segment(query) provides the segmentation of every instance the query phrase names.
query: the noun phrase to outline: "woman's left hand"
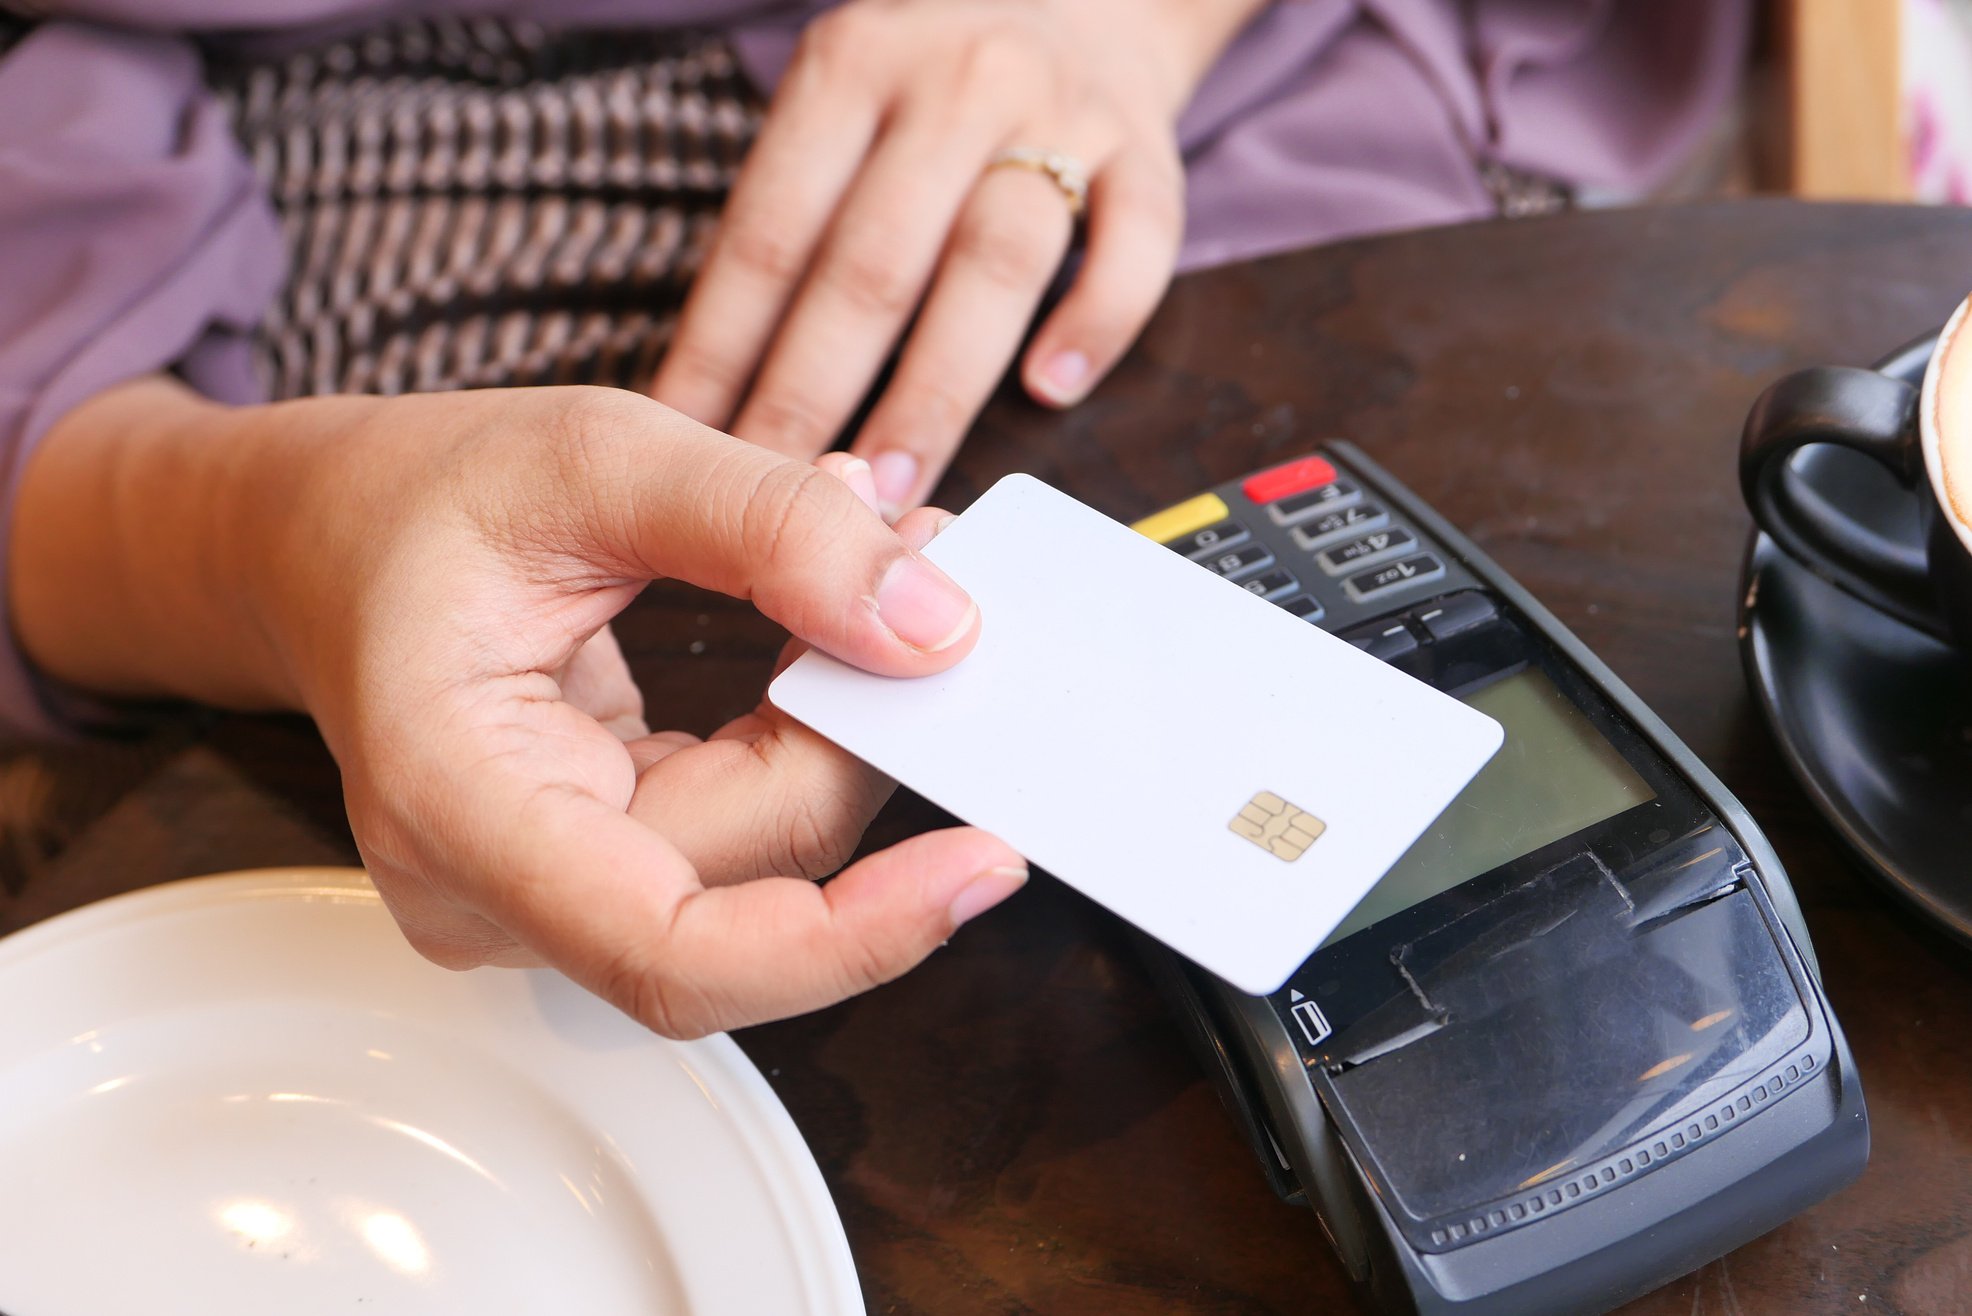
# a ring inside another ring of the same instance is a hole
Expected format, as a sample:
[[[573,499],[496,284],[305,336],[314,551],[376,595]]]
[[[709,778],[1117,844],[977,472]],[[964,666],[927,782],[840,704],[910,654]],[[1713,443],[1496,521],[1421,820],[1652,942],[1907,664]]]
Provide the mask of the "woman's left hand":
[[[812,458],[833,444],[909,326],[898,366],[851,447],[870,462],[887,517],[923,503],[1016,351],[1075,234],[1071,191],[1042,169],[994,165],[1008,151],[1058,152],[1083,166],[1087,177],[1087,261],[1024,355],[1022,380],[1035,398],[1060,407],[1079,401],[1132,343],[1168,285],[1183,227],[1183,177],[1173,126],[1197,79],[1255,0],[853,0],[810,24],[732,195],[717,241],[685,307],[676,338],[652,386],[653,396],[703,422],[798,458]]]

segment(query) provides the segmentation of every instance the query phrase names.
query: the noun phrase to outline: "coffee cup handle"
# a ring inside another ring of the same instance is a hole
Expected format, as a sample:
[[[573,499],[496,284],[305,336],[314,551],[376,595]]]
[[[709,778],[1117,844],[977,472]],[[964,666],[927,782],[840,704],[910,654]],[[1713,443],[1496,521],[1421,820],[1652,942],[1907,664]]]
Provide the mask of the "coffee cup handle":
[[[1924,476],[1917,421],[1918,389],[1875,371],[1822,366],[1788,375],[1767,389],[1750,412],[1741,442],[1740,475],[1745,499],[1757,522],[1788,554],[1852,596],[1923,631],[1942,637],[1947,629],[1936,604],[1921,550],[1855,522],[1815,491],[1793,470],[1790,459],[1802,446],[1833,443],[1867,455],[1889,470],[1905,488],[1915,489]]]

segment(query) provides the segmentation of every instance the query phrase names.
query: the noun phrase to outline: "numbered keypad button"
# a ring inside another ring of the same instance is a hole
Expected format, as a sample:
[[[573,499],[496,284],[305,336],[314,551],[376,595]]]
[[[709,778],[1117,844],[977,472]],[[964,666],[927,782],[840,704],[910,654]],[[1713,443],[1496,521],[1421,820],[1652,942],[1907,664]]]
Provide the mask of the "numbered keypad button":
[[[1320,602],[1308,595],[1302,594],[1280,600],[1278,606],[1292,614],[1312,623],[1321,621],[1325,612]]]
[[[1294,527],[1292,531],[1295,540],[1302,548],[1315,551],[1343,539],[1384,528],[1389,522],[1387,510],[1372,502],[1362,502],[1342,509],[1330,511]]]
[[[1274,570],[1241,582],[1244,588],[1257,595],[1270,600],[1279,598],[1298,589],[1300,583],[1286,570]]]
[[[1446,571],[1443,564],[1434,554],[1422,553],[1383,567],[1359,573],[1344,580],[1344,587],[1355,601],[1363,602],[1389,593],[1443,577]]]
[[[1169,541],[1168,547],[1188,557],[1220,551],[1246,542],[1250,537],[1248,530],[1236,521],[1224,520]]]
[[[1285,497],[1267,507],[1269,515],[1277,524],[1290,525],[1325,512],[1337,510],[1361,501],[1361,490],[1353,483],[1343,480],[1335,480],[1324,485]]]
[[[1274,559],[1271,553],[1264,545],[1255,543],[1228,551],[1198,558],[1201,565],[1229,579],[1238,580],[1273,566]]]
[[[1353,568],[1414,549],[1418,542],[1414,533],[1402,527],[1394,527],[1354,539],[1324,551],[1318,558],[1324,570],[1332,575],[1338,575]]]

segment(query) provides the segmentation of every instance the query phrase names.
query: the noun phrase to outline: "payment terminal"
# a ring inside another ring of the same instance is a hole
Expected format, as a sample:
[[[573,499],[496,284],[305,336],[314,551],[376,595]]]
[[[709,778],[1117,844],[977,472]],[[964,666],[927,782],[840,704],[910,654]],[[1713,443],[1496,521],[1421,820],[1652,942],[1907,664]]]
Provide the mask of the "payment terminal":
[[[1868,1124],[1852,1056],[1826,1000],[1796,898],[1768,844],[1726,789],[1599,660],[1468,540],[1350,445],[1335,442],[1317,454],[1231,482],[1137,523],[1141,533],[1496,718],[1507,734],[1499,754],[1278,993],[1251,998],[1151,942],[1145,956],[1278,1194],[1312,1207],[1348,1271],[1382,1311],[1514,1316],[1602,1311],[1675,1278],[1765,1232],[1856,1177],[1867,1159]],[[1349,746],[1315,742],[1307,753],[1348,754]]]

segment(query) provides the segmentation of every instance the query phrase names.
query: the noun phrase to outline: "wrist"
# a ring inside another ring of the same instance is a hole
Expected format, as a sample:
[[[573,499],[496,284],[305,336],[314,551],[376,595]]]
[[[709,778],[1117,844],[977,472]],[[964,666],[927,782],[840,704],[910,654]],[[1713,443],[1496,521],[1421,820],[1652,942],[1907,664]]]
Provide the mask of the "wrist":
[[[167,377],[151,377],[107,390],[70,411],[43,439],[16,490],[8,585],[13,624],[27,657],[56,681],[111,697],[185,699],[239,709],[298,709],[299,693],[268,627],[263,581],[267,455],[254,440],[254,408],[235,409],[213,403]]]
[[[1204,78],[1233,39],[1272,0],[1071,0],[1072,5],[1092,28],[1092,37],[1112,39],[1118,31],[1138,31],[1147,45],[1164,94],[1169,118],[1175,121],[1189,103]]]

